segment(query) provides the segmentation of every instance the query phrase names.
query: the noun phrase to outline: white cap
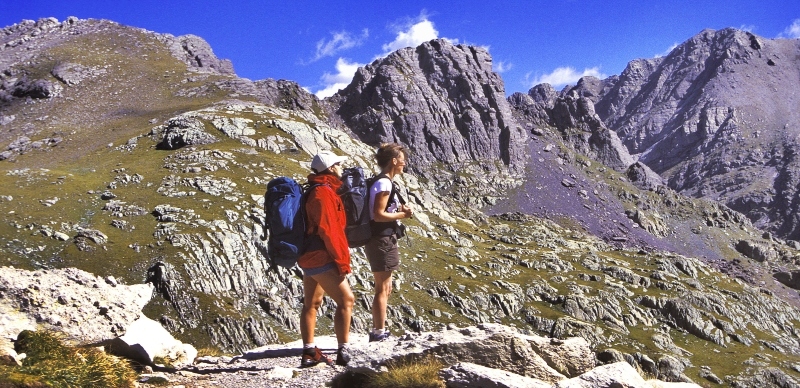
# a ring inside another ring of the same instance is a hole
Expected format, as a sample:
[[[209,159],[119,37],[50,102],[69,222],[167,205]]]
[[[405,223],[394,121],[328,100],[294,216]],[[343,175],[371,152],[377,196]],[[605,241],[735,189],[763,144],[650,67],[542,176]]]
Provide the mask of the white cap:
[[[315,155],[311,163],[311,167],[315,173],[319,173],[327,169],[333,165],[341,162],[348,159],[346,156],[338,156],[330,151],[322,151]]]

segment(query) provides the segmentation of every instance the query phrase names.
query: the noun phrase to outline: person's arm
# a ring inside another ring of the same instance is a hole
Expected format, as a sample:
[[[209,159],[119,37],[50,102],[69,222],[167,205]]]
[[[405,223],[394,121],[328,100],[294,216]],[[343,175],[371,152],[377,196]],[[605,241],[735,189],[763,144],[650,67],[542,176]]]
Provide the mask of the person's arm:
[[[373,212],[373,220],[377,222],[389,222],[406,218],[410,218],[412,214],[412,210],[409,206],[401,205],[398,212],[390,213],[386,211],[391,191],[382,191],[375,194],[375,200]]]

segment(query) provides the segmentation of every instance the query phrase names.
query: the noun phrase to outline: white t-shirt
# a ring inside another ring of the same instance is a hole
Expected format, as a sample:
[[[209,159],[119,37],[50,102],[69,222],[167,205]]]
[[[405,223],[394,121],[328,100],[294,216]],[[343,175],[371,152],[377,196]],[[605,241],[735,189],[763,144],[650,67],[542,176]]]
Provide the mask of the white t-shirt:
[[[382,178],[373,183],[370,189],[369,207],[370,211],[370,219],[374,221],[374,213],[375,199],[378,193],[385,192],[391,193],[392,187],[392,181],[387,178]],[[399,205],[399,201],[396,194],[392,201],[389,205],[387,212],[392,213],[397,212]]]

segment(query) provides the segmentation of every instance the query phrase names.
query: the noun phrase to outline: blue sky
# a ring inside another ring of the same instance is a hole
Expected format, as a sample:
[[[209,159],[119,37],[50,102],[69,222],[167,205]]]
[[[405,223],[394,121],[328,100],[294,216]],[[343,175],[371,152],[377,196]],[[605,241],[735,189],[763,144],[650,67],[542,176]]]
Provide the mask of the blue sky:
[[[629,61],[639,58],[650,58],[668,53],[670,49],[706,28],[717,29],[733,27],[747,30],[766,38],[800,38],[800,0],[687,0],[665,1],[630,0],[440,1],[322,1],[290,0],[275,1],[137,0],[96,1],[84,0],[0,0],[0,26],[8,26],[23,20],[53,16],[62,21],[69,16],[107,19],[161,33],[198,35],[208,41],[218,57],[230,59],[238,75],[253,80],[268,78],[292,80],[320,96],[329,95],[350,81],[356,68],[398,48],[412,46],[434,38],[446,38],[456,42],[487,47],[494,60],[494,69],[503,76],[507,93],[524,92],[537,83],[548,82],[558,89],[586,74],[602,78],[622,72]]]

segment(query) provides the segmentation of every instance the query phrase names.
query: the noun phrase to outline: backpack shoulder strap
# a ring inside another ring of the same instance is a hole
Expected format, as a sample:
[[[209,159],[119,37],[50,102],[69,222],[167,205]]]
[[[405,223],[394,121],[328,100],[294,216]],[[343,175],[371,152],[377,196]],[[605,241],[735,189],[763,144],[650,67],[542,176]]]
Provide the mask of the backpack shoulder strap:
[[[303,219],[306,224],[310,224],[306,210],[306,205],[309,196],[313,190],[320,186],[326,186],[332,189],[331,185],[324,183],[317,183],[313,184],[309,183],[303,184],[303,193],[301,197],[301,201],[300,210],[303,215]],[[313,232],[316,233],[316,231]]]
[[[387,208],[392,202],[394,197],[397,197],[401,205],[404,205],[406,202],[400,192],[398,184],[391,179],[384,173],[381,173],[371,179],[369,186],[369,191],[371,191],[372,185],[380,179],[384,178],[389,180],[392,186],[389,198],[387,202]]]

